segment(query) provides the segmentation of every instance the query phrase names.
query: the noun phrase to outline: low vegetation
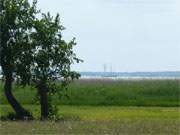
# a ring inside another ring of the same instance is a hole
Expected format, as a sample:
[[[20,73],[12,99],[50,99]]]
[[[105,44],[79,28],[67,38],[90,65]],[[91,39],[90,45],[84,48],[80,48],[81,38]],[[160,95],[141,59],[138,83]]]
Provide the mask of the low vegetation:
[[[62,91],[61,97],[56,95],[52,100],[53,104],[56,104],[58,108],[57,116],[50,120],[44,121],[40,120],[41,115],[40,106],[36,99],[37,97],[35,88],[29,86],[25,87],[19,87],[15,85],[13,87],[13,93],[27,110],[33,113],[35,120],[26,122],[27,121],[18,121],[14,119],[9,120],[7,117],[11,116],[14,112],[7,102],[3,95],[2,85],[0,85],[0,114],[1,118],[0,123],[0,130],[1,134],[11,134],[15,133],[20,135],[29,134],[71,134],[95,134],[99,135],[108,134],[112,135],[117,134],[140,135],[138,134],[159,135],[170,134],[179,135],[180,131],[179,129],[180,121],[180,100],[179,102],[180,92],[179,79],[169,80],[123,80],[101,79],[81,79],[71,84],[66,91]],[[9,130],[6,130],[7,126]]]
[[[20,135],[29,134],[68,134],[66,135],[73,134],[95,134],[99,135],[108,134],[112,135],[119,134],[137,135],[141,134],[152,135],[150,134],[159,135],[163,135],[168,134],[177,135],[180,133],[179,129],[180,119],[179,117],[180,109],[176,107],[124,107],[108,106],[110,107],[104,106],[70,106],[59,106],[59,111],[58,113],[61,119],[54,121],[39,121],[40,115],[40,110],[38,106],[32,105],[26,105],[25,107],[32,111],[34,116],[36,117],[36,120],[27,122],[25,121],[1,121],[1,134],[11,134],[15,133]],[[5,115],[9,112],[13,111],[9,106],[5,105],[1,105],[1,110],[0,114]]]

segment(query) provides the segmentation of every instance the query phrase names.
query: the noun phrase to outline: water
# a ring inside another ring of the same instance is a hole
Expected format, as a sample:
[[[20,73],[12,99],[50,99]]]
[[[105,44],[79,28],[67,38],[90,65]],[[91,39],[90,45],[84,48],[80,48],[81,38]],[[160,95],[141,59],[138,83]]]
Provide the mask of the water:
[[[170,72],[80,72],[82,78],[112,78],[119,79],[117,78],[128,79],[132,78],[137,79],[146,79],[150,78],[154,79],[152,78],[159,79],[170,79],[175,78],[173,79],[180,78],[180,71],[172,71]]]

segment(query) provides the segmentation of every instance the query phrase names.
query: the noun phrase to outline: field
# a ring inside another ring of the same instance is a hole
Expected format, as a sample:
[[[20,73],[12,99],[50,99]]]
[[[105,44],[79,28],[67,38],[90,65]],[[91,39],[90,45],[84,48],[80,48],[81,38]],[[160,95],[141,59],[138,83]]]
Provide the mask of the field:
[[[116,106],[171,106],[169,107],[176,106],[180,106],[179,98],[180,96],[180,79],[154,80],[150,79],[144,80],[129,80],[97,79],[82,79],[71,84],[67,91],[61,92],[61,97],[55,95],[54,100],[53,98],[53,103],[57,105],[83,105],[100,106],[102,105],[107,106],[111,105]],[[14,86],[13,91],[17,99],[23,104],[37,104],[35,99],[36,95],[36,90],[31,87],[24,87],[26,88]],[[3,94],[2,84],[0,86],[0,100],[1,98],[0,104],[8,104]],[[59,92],[62,89],[59,87]]]
[[[40,115],[39,104],[35,102],[36,93],[35,89],[30,87],[20,88],[14,85],[14,93],[19,101],[23,104],[23,106],[32,112],[36,119],[32,121],[18,121],[0,120],[0,134],[4,135],[9,134],[16,134],[20,135],[33,134],[64,134],[66,135],[73,134],[77,135],[82,134],[91,134],[102,135],[106,134],[114,135],[118,134],[127,135],[164,135],[168,134],[175,135],[180,135],[180,85],[180,79],[168,80],[118,80],[100,79],[92,80],[88,79],[86,80],[80,80],[75,82],[70,85],[67,91],[62,93],[69,95],[60,98],[56,95],[52,102],[58,106],[59,110],[58,114],[60,119],[53,121],[39,121]],[[4,116],[13,111],[8,104],[2,93],[2,86],[0,86],[1,91],[0,102],[0,117]]]
[[[38,120],[39,114],[39,106],[24,106],[33,112],[37,119],[37,120],[28,122],[24,121],[1,121],[1,134],[14,134],[14,133],[22,135],[25,134],[77,134],[75,135],[84,134],[82,135],[89,134],[98,134],[96,135],[111,134],[113,135],[120,134],[136,135],[143,134],[151,134],[166,135],[164,134],[179,135],[180,131],[179,127],[180,121],[179,115],[180,109],[176,107],[169,108],[161,107],[116,107],[110,106],[112,107],[97,106],[99,107],[91,106],[59,106],[59,115],[63,118],[58,121],[46,121],[46,122]],[[3,115],[10,111],[11,113],[11,109],[7,106],[1,106],[2,110],[1,109],[1,114]]]

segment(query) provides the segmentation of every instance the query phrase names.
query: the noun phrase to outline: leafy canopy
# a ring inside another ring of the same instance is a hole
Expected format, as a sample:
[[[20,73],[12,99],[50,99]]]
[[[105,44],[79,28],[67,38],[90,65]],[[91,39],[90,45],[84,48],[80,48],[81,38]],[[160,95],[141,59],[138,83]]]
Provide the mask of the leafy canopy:
[[[30,64],[28,58],[31,52],[30,35],[35,17],[35,16],[38,12],[36,9],[36,2],[35,0],[31,6],[28,1],[29,0],[1,0],[0,3],[0,55],[0,65],[2,69],[4,75],[11,74],[13,73],[15,79],[17,77],[19,73],[24,74],[25,74],[27,70],[26,69],[29,65]]]

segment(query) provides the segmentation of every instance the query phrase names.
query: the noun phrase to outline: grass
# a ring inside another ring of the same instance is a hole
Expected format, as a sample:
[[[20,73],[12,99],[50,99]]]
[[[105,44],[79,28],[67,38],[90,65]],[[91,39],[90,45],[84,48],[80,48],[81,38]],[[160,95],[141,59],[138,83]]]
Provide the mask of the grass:
[[[137,135],[141,134],[158,135],[163,135],[167,134],[178,135],[180,132],[180,126],[179,128],[180,120],[180,109],[177,107],[126,107],[108,106],[110,107],[102,106],[59,106],[59,114],[62,118],[62,120],[56,122],[54,121],[38,121],[39,113],[39,106],[29,105],[25,107],[32,111],[36,117],[36,120],[28,122],[24,121],[0,121],[1,126],[0,131],[3,134],[13,134],[15,133],[20,135],[25,134],[67,134],[65,135],[74,134],[78,135],[83,134],[98,134],[96,135],[110,134],[114,135],[119,134]],[[6,105],[1,105],[1,115],[4,115],[12,111],[10,107]]]
[[[58,113],[60,119],[57,121],[40,121],[40,107],[35,100],[37,90],[29,86],[23,88],[15,85],[13,87],[13,93],[18,100],[24,107],[32,112],[36,119],[32,121],[16,121],[0,120],[0,134],[5,135],[10,135],[14,134],[23,135],[33,135],[46,134],[50,135],[54,134],[56,135],[60,134],[69,135],[84,135],[88,134],[105,135],[103,134],[112,135],[164,135],[168,134],[175,135],[180,135],[180,85],[180,79],[166,80],[127,80],[93,79],[82,80],[76,81],[70,85],[65,94],[69,97],[63,96],[60,99],[56,94],[53,99],[53,104],[58,105],[59,112]],[[9,106],[3,92],[2,84],[0,84],[0,116],[7,116],[8,114],[13,112],[12,108]]]
[[[69,97],[63,96],[60,98],[56,94],[53,99],[53,103],[59,105],[77,105],[106,106],[149,106],[180,106],[180,79],[166,80],[122,80],[102,79],[88,79],[76,81],[69,86],[65,94]],[[21,88],[14,86],[13,90],[14,94],[17,98],[22,104],[35,104],[36,91],[33,87],[29,87]],[[0,104],[7,104],[7,100],[3,94],[2,86],[0,86]]]
[[[171,121],[163,120],[165,121],[153,120],[142,120],[132,121],[122,120],[120,121],[71,121],[51,122],[49,121],[45,122],[39,121],[25,122],[19,121],[21,122],[2,122],[1,125],[1,130],[0,130],[2,135],[40,135],[44,134],[49,135],[60,135],[58,134],[67,135],[84,135],[88,134],[95,135],[179,135],[179,125],[180,123],[177,121]]]
[[[144,119],[148,118],[153,119],[178,119],[180,115],[180,108],[176,107],[129,107],[105,106],[74,106],[60,105],[62,106],[58,106],[59,110],[59,112],[58,112],[61,117],[70,120],[68,119],[74,118],[71,120],[112,120],[131,119],[129,120],[136,119]],[[38,119],[40,116],[40,107],[37,105],[25,105],[26,108],[32,112],[36,119]],[[0,114],[2,116],[4,116],[13,111],[11,107],[7,105],[1,105]]]

